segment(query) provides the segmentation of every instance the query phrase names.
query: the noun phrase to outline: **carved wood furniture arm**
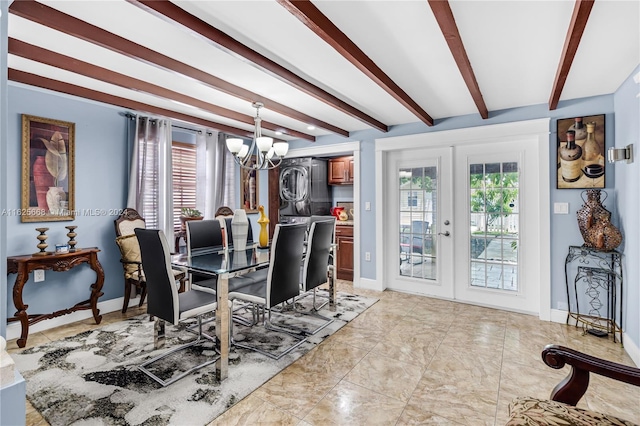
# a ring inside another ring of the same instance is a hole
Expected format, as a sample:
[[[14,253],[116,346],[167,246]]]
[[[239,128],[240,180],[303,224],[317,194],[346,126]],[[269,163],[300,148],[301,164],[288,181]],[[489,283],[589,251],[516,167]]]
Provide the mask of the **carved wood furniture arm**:
[[[565,347],[557,345],[547,345],[542,353],[542,359],[550,368],[561,369],[568,363],[571,367],[570,374],[554,388],[551,394],[552,400],[575,406],[587,390],[590,372],[640,387],[640,369],[635,367],[625,365],[605,360]]]

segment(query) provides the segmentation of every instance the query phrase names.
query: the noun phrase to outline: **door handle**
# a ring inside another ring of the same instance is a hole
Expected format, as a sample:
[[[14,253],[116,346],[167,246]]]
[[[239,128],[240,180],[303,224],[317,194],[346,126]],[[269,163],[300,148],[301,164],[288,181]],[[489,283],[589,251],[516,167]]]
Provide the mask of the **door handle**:
[[[439,232],[438,235],[440,235],[447,236],[447,237],[451,235],[449,231],[445,231],[443,234],[443,232]]]

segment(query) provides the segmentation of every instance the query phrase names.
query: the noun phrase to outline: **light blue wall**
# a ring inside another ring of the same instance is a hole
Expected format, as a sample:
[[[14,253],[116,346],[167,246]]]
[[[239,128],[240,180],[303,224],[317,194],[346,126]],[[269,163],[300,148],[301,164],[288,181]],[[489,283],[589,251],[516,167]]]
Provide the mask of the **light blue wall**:
[[[625,331],[636,347],[640,347],[640,285],[640,240],[640,220],[638,216],[640,209],[640,158],[638,154],[640,150],[640,91],[640,85],[632,78],[640,72],[640,65],[634,71],[614,94],[615,126],[615,147],[620,148],[632,143],[635,151],[635,160],[630,165],[623,161],[615,163],[617,203],[621,227],[624,237],[620,250],[624,252],[624,279],[625,283],[624,296],[628,302],[624,311],[623,324]]]
[[[8,175],[4,172],[7,168],[7,137],[8,133],[7,118],[8,105],[7,86],[7,48],[8,42],[7,35],[8,13],[8,2],[1,0],[0,5],[0,112],[0,211],[6,209],[7,205],[7,185]],[[7,244],[6,238],[0,238],[0,336],[6,337],[6,326],[7,310],[3,308],[7,305],[7,285],[6,268]],[[7,229],[7,221],[5,215],[0,215],[0,235],[6,235]]]
[[[20,114],[24,113],[76,122],[76,209],[118,209],[124,207],[126,188],[126,119],[118,114],[120,109],[32,88],[17,84],[10,84],[8,97],[9,143],[2,145],[7,150],[3,178],[9,183],[5,198],[0,199],[8,209],[20,207]],[[556,163],[556,119],[599,114],[606,114],[605,137],[609,147],[617,131],[628,138],[638,134],[637,89],[629,80],[615,94],[562,102],[556,110],[550,112],[546,104],[493,112],[488,120],[482,120],[477,114],[437,120],[434,128],[418,123],[395,126],[386,134],[373,130],[354,132],[352,139],[335,136],[319,137],[315,145],[329,145],[350,140],[361,141],[361,165],[375,165],[374,140],[380,138],[550,117],[549,162]],[[555,185],[555,170],[551,167],[551,202],[569,202],[570,215],[551,215],[551,309],[566,301],[564,262],[568,246],[583,244],[574,214],[582,204],[581,190],[556,190]],[[638,226],[637,222],[638,174],[637,162],[632,165],[607,165],[607,191],[609,195],[606,205],[614,214],[614,220],[625,232],[625,250],[629,251],[626,261],[638,265]],[[113,240],[113,216],[97,217],[78,216],[73,224],[78,225],[78,241],[81,246],[98,246],[103,250],[100,255],[106,276],[103,300],[122,296],[122,273],[117,249]],[[31,284],[25,287],[25,298],[32,307],[44,311],[67,307],[69,300],[81,301],[87,290],[86,284],[93,279],[93,271],[79,269],[70,273],[47,273],[47,280],[40,284]],[[361,252],[370,251],[375,257],[375,217],[378,206],[375,197],[375,167],[360,167]],[[36,237],[35,227],[43,224],[21,223],[18,217],[7,217],[7,255],[35,252]],[[637,289],[627,292],[630,302],[626,305],[627,319],[625,323],[637,345],[640,326],[637,313],[640,297]],[[51,227],[49,242],[66,241],[64,226],[70,223],[50,222],[43,225]],[[361,277],[375,279],[375,258],[370,262],[361,261]],[[260,201],[266,206],[268,197],[267,172],[260,172]],[[627,267],[628,283],[637,282],[638,271]],[[13,304],[5,299],[12,289],[3,282],[4,307]],[[290,148],[308,147],[306,141],[293,141]],[[364,204],[371,201],[372,211],[364,211]],[[618,140],[617,144],[622,146],[631,141]],[[620,208],[619,215],[616,203],[618,196]],[[618,120],[617,113],[625,117]],[[620,175],[614,179],[614,171]]]
[[[77,247],[98,247],[102,250],[98,256],[105,273],[104,293],[99,302],[123,296],[123,275],[119,251],[114,241],[114,220],[126,203],[127,161],[127,119],[120,114],[122,109],[30,87],[11,82],[8,87],[8,139],[3,176],[10,183],[7,188],[6,209],[18,209],[21,205],[21,113],[66,121],[75,123],[75,208],[80,212],[74,221],[62,222],[21,223],[18,216],[7,216],[7,228],[2,240],[7,242],[7,255],[15,255],[33,253],[37,250],[36,227],[49,227],[47,242],[50,248],[58,242],[67,242],[65,225],[77,225]],[[45,271],[45,282],[37,283],[30,281],[24,288],[23,297],[31,313],[45,313],[69,307],[89,297],[89,285],[95,281],[95,274],[86,264],[66,272]],[[8,288],[3,288],[3,295],[11,294],[15,275],[10,275]],[[105,210],[107,214],[91,215],[84,213],[84,209]],[[4,302],[12,315],[15,311],[11,297]]]

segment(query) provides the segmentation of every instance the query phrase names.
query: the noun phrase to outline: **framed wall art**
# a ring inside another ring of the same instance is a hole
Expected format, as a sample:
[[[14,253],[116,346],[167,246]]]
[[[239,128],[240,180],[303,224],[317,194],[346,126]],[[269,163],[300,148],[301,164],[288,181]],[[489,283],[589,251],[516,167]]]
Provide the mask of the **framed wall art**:
[[[600,115],[584,116],[562,119],[558,119],[557,124],[557,189],[567,189],[605,188],[605,158],[606,154],[605,131],[605,114]]]
[[[257,170],[253,169],[247,169],[240,167],[240,197],[241,207],[246,210],[247,213],[258,213],[258,179],[259,175]],[[253,166],[257,160],[255,155],[253,155],[247,166]]]
[[[21,203],[21,222],[28,222],[65,221],[74,220],[75,216],[74,175],[74,149],[75,127],[74,123],[22,114],[22,180]]]

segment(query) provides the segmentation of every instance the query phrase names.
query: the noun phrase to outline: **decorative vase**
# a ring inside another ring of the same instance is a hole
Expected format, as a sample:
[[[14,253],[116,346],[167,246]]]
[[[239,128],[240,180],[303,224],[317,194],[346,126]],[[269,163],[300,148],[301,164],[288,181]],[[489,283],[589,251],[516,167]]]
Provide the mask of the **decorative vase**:
[[[603,219],[610,220],[611,214],[603,205],[602,203],[606,198],[607,193],[604,191],[605,197],[602,201],[600,198],[602,190],[597,189],[588,189],[581,194],[584,202],[583,206],[577,211],[577,218],[579,229],[586,244],[587,238],[586,234],[588,229],[592,227],[596,223]],[[584,197],[585,192],[587,196],[586,201]]]
[[[47,169],[44,156],[37,156],[33,164],[32,169],[33,180],[36,193],[36,197],[37,205],[39,209],[49,210],[47,203],[47,192],[49,188],[54,186],[54,178]]]
[[[61,202],[66,200],[66,195],[64,189],[65,188],[52,186],[49,189],[46,194],[46,200],[50,214],[55,215],[61,214]]]
[[[622,240],[622,234],[614,225],[610,223],[609,218],[605,216],[586,231],[585,246],[586,246],[602,250],[609,251],[614,249],[619,246]]]
[[[249,223],[244,209],[237,209],[234,211],[234,215],[231,222],[232,230],[233,242],[234,250],[245,250],[247,240]]]
[[[257,221],[260,227],[259,240],[259,247],[263,248],[268,246],[268,236],[269,238],[267,226],[270,222],[264,212],[264,206],[260,205],[258,209],[260,213],[260,217]]]

